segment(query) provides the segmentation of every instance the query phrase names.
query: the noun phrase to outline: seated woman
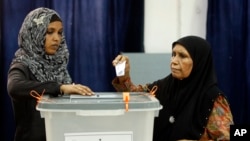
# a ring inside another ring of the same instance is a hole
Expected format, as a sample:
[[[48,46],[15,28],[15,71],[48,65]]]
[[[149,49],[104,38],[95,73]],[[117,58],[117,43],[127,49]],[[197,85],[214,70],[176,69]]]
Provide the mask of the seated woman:
[[[130,66],[128,56],[118,55],[112,62],[114,66],[121,62],[126,61],[125,74],[126,75],[117,77],[111,82],[117,91],[124,91],[139,92],[143,91],[148,92],[154,87],[158,88],[155,93],[156,97],[160,102],[163,108],[160,112],[158,117],[155,118],[153,138],[153,141],[165,141],[188,140],[230,140],[230,125],[233,124],[233,119],[229,104],[225,95],[218,87],[213,62],[211,49],[209,43],[205,40],[196,36],[187,36],[175,41],[172,45],[172,56],[170,66],[171,70],[171,74],[160,80],[143,85],[134,85],[130,77]]]

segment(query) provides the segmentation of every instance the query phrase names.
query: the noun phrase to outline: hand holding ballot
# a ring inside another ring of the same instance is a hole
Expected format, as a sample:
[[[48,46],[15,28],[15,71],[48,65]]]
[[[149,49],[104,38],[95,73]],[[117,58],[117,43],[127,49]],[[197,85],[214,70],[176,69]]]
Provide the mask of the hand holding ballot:
[[[113,66],[116,67],[116,74],[120,81],[121,81],[126,78],[129,77],[130,77],[130,67],[129,58],[126,56],[122,55],[118,55],[112,62]]]

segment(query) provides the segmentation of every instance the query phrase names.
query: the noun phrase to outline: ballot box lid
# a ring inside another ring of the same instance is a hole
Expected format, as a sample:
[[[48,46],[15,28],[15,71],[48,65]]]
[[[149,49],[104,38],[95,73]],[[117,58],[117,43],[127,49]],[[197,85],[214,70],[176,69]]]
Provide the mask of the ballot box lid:
[[[37,110],[42,111],[67,111],[88,110],[120,110],[139,111],[158,110],[162,108],[157,98],[149,93],[141,92],[130,92],[128,97],[124,99],[124,93],[122,92],[96,92],[95,95],[89,96],[85,96],[76,94],[59,96],[60,97],[54,97],[46,95],[43,95],[40,99],[37,104]]]

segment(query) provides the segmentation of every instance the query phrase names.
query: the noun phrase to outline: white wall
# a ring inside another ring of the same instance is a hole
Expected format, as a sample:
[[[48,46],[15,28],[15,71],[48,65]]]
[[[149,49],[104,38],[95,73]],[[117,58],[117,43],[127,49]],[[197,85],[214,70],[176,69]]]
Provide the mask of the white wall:
[[[171,46],[172,42],[183,36],[188,35],[197,35],[205,38],[206,30],[206,24],[207,4],[207,0],[145,0],[145,5],[144,40],[145,53],[171,53]]]

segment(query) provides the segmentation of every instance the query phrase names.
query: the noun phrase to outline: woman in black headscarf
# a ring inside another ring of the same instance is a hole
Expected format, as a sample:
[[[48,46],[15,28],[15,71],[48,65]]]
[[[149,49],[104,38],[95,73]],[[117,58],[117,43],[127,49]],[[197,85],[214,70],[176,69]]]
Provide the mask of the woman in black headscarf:
[[[171,69],[171,74],[162,79],[149,84],[136,86],[131,81],[129,73],[130,69],[129,60],[127,56],[118,55],[112,62],[114,66],[121,62],[126,61],[125,75],[117,77],[112,81],[114,87],[119,91],[149,91],[155,86],[157,87],[156,96],[163,107],[159,114],[159,117],[155,117],[153,140],[156,141],[170,141],[186,139],[187,140],[229,140],[230,124],[233,124],[233,119],[228,102],[224,94],[218,87],[214,69],[211,49],[207,41],[197,36],[187,36],[182,38],[181,38],[172,44],[172,56],[170,65]]]
[[[8,78],[8,92],[12,100],[16,126],[15,141],[46,141],[45,128],[44,120],[40,116],[40,112],[35,109],[37,102],[35,98],[30,95],[30,91],[35,91],[40,94],[55,96],[74,93],[75,94],[89,95],[93,94],[92,90],[88,87],[80,84],[72,84],[72,81],[67,69],[69,54],[66,43],[63,28],[62,21],[58,13],[53,10],[46,8],[37,8],[29,13],[25,18],[19,33],[18,40],[19,49],[16,52],[9,69]]]

